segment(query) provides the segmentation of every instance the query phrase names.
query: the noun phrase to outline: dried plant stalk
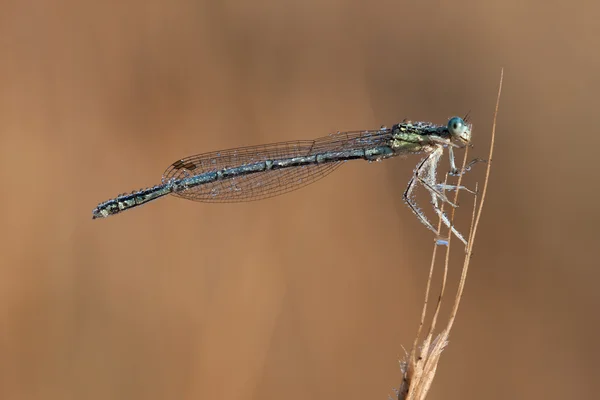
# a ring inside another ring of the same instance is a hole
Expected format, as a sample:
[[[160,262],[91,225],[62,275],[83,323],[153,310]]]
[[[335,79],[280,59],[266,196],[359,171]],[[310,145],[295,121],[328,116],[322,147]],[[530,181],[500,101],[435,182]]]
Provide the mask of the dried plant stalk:
[[[495,137],[495,131],[503,78],[503,69],[501,73],[492,127],[490,147],[485,178],[479,204],[477,193],[475,197],[468,241],[457,291],[447,324],[434,339],[434,333],[446,286],[451,246],[452,233],[449,231],[445,257],[443,275],[437,303],[427,334],[420,346],[418,345],[426,316],[438,245],[434,245],[420,323],[414,343],[405,360],[400,362],[402,374],[402,382],[397,394],[398,400],[424,400],[434,379],[441,353],[448,343],[448,337],[453,326],[463,293],[474,243],[487,191],[491,167]],[[465,151],[462,167],[464,171],[467,158],[467,151]],[[454,202],[456,205],[460,189],[456,189]],[[452,209],[450,220],[453,225],[455,209]],[[438,236],[442,227],[441,219],[438,223]],[[462,174],[458,179],[457,186],[461,186]]]

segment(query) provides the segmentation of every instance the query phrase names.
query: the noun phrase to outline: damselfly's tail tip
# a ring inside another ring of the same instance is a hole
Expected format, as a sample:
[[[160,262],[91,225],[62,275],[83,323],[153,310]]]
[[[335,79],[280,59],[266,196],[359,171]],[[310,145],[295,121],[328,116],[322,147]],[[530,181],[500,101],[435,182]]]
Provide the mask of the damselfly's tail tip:
[[[109,214],[105,208],[98,206],[92,212],[92,218],[93,220],[101,218],[106,218]]]

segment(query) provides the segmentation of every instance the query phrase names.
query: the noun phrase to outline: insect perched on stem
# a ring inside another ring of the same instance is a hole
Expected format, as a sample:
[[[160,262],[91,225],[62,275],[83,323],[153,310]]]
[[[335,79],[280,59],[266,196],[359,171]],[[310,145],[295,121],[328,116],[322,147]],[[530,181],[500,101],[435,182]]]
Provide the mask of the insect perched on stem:
[[[355,160],[378,161],[400,155],[417,154],[426,154],[425,158],[419,163],[402,197],[421,222],[431,230],[438,233],[414,200],[413,191],[419,183],[429,191],[434,209],[443,221],[462,242],[466,244],[464,237],[454,228],[445,214],[440,210],[439,200],[456,207],[444,194],[445,190],[467,189],[462,186],[445,185],[436,182],[437,166],[445,148],[449,148],[450,174],[458,175],[468,170],[475,160],[462,172],[456,168],[453,149],[468,146],[471,140],[471,126],[461,117],[452,117],[445,126],[422,122],[413,123],[405,121],[390,128],[383,127],[377,130],[340,132],[314,140],[304,141],[293,141],[264,145],[237,148],[192,156],[178,160],[169,166],[164,173],[162,183],[153,187],[122,195],[99,204],[93,211],[93,218],[104,218],[141,205],[170,194],[186,199],[201,202],[240,202],[258,200],[289,192],[314,182],[327,175],[346,161]]]

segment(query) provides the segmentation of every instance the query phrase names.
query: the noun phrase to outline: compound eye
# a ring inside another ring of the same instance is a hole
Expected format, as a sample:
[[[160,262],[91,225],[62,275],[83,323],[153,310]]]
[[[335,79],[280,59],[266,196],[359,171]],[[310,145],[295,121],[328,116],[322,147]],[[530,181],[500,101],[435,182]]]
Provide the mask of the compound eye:
[[[470,133],[470,129],[463,119],[459,117],[452,117],[448,122],[447,128],[452,138],[458,138],[464,141],[469,142],[471,137]]]

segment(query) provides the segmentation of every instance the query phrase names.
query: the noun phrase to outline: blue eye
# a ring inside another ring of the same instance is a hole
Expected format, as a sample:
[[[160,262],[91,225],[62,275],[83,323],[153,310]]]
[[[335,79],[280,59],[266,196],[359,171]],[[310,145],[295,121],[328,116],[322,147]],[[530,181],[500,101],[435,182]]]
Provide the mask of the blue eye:
[[[471,136],[471,130],[469,125],[467,125],[463,119],[459,117],[452,117],[448,122],[447,128],[452,138],[459,139],[465,142],[470,142]]]

